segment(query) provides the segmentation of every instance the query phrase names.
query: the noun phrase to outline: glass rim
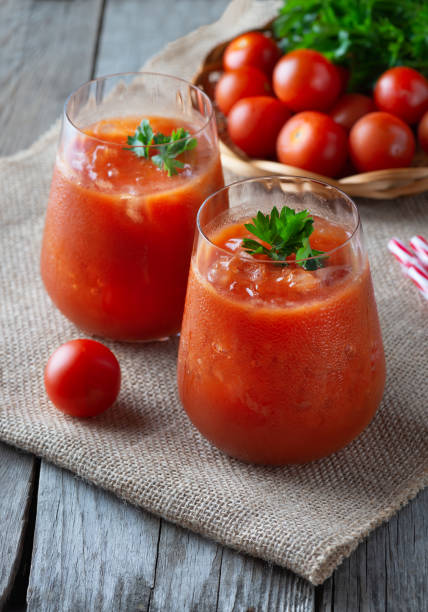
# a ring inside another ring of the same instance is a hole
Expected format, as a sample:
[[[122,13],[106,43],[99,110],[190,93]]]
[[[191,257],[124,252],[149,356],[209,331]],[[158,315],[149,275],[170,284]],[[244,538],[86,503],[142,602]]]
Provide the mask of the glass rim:
[[[210,98],[202,89],[183,78],[168,74],[149,71],[130,71],[126,72],[112,73],[107,75],[103,75],[87,81],[81,84],[69,94],[64,103],[63,110],[63,117],[70,125],[82,135],[95,141],[123,148],[123,143],[119,143],[87,134],[82,128],[78,127],[74,121],[69,117],[68,107],[72,97],[85,87],[89,86],[94,83],[117,77],[140,76],[160,77],[170,79],[184,84],[201,94],[208,103],[209,112],[203,125],[195,132],[190,134],[191,137],[196,137],[208,127],[214,116],[214,106]],[[165,145],[154,144],[146,145],[143,144],[139,145],[133,145],[133,148],[146,147],[157,149]],[[187,140],[187,136],[176,141],[178,143]]]
[[[315,183],[323,187],[336,192],[346,201],[351,205],[351,209],[356,215],[356,221],[355,226],[346,240],[336,247],[319,255],[294,260],[292,263],[303,262],[322,259],[328,257],[348,244],[353,238],[361,226],[361,220],[358,208],[354,201],[343,191],[339,188],[323,181],[309,177],[290,175],[264,175],[262,176],[240,179],[222,187],[211,194],[203,201],[198,211],[196,219],[196,226],[199,233],[210,245],[230,256],[235,254],[234,253],[219,246],[210,239],[201,228],[201,214],[211,199],[228,190],[232,187],[246,183],[259,182],[265,182],[275,179],[292,181],[300,183],[306,182]],[[242,261],[254,262],[271,265],[275,265],[286,262],[286,260],[256,259],[252,258],[251,260],[241,256]]]

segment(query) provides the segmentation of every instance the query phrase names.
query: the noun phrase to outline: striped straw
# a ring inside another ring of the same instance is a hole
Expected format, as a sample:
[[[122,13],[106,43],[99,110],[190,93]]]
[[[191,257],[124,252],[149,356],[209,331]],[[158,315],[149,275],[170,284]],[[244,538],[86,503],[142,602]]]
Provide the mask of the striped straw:
[[[418,260],[416,254],[410,250],[405,246],[403,242],[396,238],[392,238],[388,243],[388,248],[389,250],[399,262],[403,266],[407,268],[408,267],[414,264],[418,264]]]
[[[428,267],[428,243],[423,236],[418,235],[413,237],[412,237],[410,241],[410,245],[413,250],[416,254],[422,264],[426,267]]]
[[[423,297],[428,301],[428,268],[424,264],[428,259],[428,242],[421,236],[416,236],[411,239],[411,244],[413,251],[409,250],[398,238],[392,238],[388,243],[388,249],[400,263],[403,273],[410,279],[419,290]]]
[[[422,267],[415,265],[411,265],[407,270],[407,275],[418,288],[424,298],[428,301],[428,275]]]

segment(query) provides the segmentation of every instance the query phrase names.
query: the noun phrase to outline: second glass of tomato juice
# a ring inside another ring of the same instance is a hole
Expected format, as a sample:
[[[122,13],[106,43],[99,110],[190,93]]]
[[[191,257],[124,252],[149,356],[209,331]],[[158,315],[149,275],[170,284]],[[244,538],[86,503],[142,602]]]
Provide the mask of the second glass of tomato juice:
[[[210,100],[202,91],[183,80],[171,76],[149,73],[127,73],[99,78],[83,85],[70,96],[65,106],[61,133],[47,211],[41,258],[41,273],[47,291],[58,308],[79,327],[92,334],[125,341],[147,341],[175,334],[180,330],[197,211],[204,199],[223,185],[214,114]]]
[[[189,278],[178,360],[178,383],[181,400],[190,419],[205,437],[226,453],[244,461],[274,465],[305,462],[323,457],[343,447],[360,433],[370,422],[382,398],[385,380],[384,352],[367,257],[362,240],[362,230],[356,206],[345,194],[326,184],[308,179],[288,177],[268,177],[240,181],[220,190],[205,201],[198,214],[197,231]]]

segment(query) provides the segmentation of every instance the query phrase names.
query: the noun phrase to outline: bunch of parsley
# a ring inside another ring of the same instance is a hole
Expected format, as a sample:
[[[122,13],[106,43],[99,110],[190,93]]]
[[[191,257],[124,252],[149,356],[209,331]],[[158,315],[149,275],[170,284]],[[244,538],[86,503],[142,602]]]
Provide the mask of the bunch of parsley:
[[[414,68],[427,76],[428,70],[428,2],[423,0],[286,0],[273,26],[273,32],[284,52],[299,48],[309,48],[318,50],[334,63],[344,66],[350,70],[349,91],[369,91],[381,73],[393,66],[402,65]]]

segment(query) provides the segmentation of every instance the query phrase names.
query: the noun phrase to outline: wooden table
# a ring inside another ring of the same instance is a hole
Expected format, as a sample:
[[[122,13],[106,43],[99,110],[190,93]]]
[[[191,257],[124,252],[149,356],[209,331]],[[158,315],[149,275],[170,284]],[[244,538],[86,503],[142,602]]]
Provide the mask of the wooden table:
[[[388,523],[377,529],[324,585],[317,588],[288,571],[239,554],[126,504],[109,494],[80,481],[70,473],[0,443],[0,610],[62,611],[211,610],[301,611],[326,610],[351,611],[364,610],[428,611],[428,491],[423,492]],[[0,154],[6,155],[30,145],[59,116],[66,96],[77,86],[93,76],[136,69],[169,41],[218,18],[229,0],[0,0]]]

